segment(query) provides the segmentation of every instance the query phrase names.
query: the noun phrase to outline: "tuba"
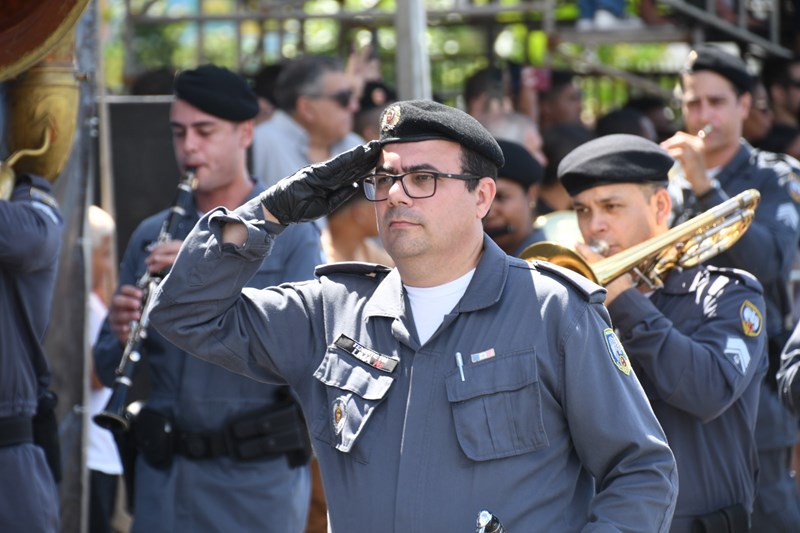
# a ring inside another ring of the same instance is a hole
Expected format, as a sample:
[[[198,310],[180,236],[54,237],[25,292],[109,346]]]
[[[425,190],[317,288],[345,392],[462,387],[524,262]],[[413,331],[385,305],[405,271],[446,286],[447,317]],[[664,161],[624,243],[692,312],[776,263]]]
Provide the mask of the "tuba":
[[[90,0],[68,0],[29,2],[19,1],[0,2],[0,81],[9,80],[7,109],[9,113],[8,148],[12,155],[5,161],[0,163],[0,199],[8,199],[13,188],[16,172],[37,174],[53,182],[61,172],[70,154],[76,127],[79,92],[74,65],[74,27]]]
[[[577,272],[596,283],[604,286],[627,272],[632,272],[652,288],[661,287],[664,274],[675,267],[690,268],[717,255],[732,246],[745,232],[751,223],[761,195],[756,189],[749,189],[685,222],[678,225],[661,235],[656,236],[624,251],[590,265],[575,251],[558,243],[549,241],[533,244],[525,249],[520,257],[529,261],[544,260]]]

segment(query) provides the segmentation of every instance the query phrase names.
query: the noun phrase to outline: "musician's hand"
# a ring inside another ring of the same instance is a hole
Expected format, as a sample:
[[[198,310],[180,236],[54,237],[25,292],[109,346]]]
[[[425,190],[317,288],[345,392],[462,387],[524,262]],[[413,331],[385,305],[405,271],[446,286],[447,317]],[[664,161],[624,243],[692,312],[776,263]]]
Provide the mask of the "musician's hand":
[[[143,296],[143,291],[133,285],[122,285],[119,290],[112,298],[109,313],[109,320],[112,330],[123,345],[126,343],[131,330],[130,325],[131,321],[138,321],[141,317],[141,308]]]
[[[150,273],[153,274],[168,270],[174,263],[183,241],[177,240],[172,240],[161,243],[152,245],[150,249],[150,255],[145,259],[145,263]]]
[[[680,163],[683,174],[697,196],[701,196],[708,192],[713,186],[712,181],[707,177],[704,152],[705,148],[704,138],[684,132],[679,132],[670,138],[662,142],[661,146],[675,159]]]
[[[328,214],[352,196],[357,190],[353,185],[361,180],[376,166],[381,150],[380,144],[375,140],[345,152],[326,162],[305,167],[289,177],[283,179],[261,194],[261,202],[267,212],[284,225],[315,220]]]
[[[633,275],[626,273],[613,281],[605,285],[607,293],[605,301],[606,306],[610,305],[620,294],[634,286]],[[606,258],[592,249],[589,245],[582,243],[575,243],[576,250],[586,261],[590,265]]]

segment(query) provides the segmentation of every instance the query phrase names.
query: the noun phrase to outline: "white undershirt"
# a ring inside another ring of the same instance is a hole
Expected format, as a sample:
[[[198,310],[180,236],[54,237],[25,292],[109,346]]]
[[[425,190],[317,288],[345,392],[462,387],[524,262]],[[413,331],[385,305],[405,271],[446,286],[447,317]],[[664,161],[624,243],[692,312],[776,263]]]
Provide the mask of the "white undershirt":
[[[462,276],[450,282],[435,287],[421,288],[404,285],[408,295],[416,329],[419,337],[420,344],[424,345],[438,328],[442,322],[445,315],[452,311],[465,292],[474,274],[474,268]]]

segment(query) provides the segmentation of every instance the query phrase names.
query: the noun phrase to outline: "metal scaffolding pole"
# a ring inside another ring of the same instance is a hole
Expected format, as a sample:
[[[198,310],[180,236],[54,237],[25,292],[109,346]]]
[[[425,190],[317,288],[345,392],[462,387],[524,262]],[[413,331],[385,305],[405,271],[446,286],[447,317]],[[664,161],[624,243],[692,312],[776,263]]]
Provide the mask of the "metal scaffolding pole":
[[[396,66],[398,96],[402,99],[430,99],[432,92],[431,87],[429,58],[427,48],[427,19],[423,0],[409,0],[397,3],[395,26],[397,37]]]

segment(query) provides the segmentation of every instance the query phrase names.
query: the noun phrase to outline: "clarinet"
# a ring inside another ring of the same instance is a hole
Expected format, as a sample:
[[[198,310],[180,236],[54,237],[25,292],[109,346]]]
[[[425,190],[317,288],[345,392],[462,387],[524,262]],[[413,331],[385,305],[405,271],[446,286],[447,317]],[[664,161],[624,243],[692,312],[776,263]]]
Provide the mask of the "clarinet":
[[[127,396],[132,385],[137,363],[142,359],[141,346],[147,335],[150,311],[153,304],[152,297],[157,286],[166,274],[166,272],[151,274],[147,269],[137,282],[137,287],[144,292],[142,310],[140,320],[131,322],[131,328],[120,363],[116,371],[116,377],[112,389],[112,394],[104,409],[93,417],[94,422],[103,428],[113,431],[128,431],[131,422],[125,411]],[[188,169],[180,181],[175,201],[161,227],[155,244],[160,244],[171,240],[181,218],[186,214],[192,203],[192,194],[196,184],[195,169]]]

